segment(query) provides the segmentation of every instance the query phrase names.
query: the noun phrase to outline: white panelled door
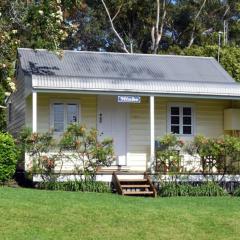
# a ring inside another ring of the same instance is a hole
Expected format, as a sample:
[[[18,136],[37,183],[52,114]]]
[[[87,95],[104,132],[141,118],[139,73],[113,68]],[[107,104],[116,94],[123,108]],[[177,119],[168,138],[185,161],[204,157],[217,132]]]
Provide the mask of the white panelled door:
[[[117,158],[114,164],[119,165],[127,165],[127,128],[129,105],[120,103],[117,102],[117,96],[98,96],[98,111],[97,122],[98,130],[101,135],[101,140],[108,137],[113,138],[114,144],[114,151]]]

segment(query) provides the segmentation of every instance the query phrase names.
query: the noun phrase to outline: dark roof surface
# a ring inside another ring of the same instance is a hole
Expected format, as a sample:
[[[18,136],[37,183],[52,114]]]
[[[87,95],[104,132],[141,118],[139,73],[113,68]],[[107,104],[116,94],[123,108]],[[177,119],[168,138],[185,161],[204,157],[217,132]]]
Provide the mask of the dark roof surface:
[[[206,83],[234,83],[234,81],[218,63],[214,58],[196,57],[165,55],[134,54],[116,53],[91,52],[75,51],[65,51],[62,60],[55,54],[46,50],[36,50],[19,48],[18,51],[21,66],[24,72],[28,74],[47,77],[48,76],[52,78],[59,77],[68,79],[68,77],[85,79],[90,78],[98,79],[125,80],[136,80],[139,84],[143,81],[157,82],[176,81]]]

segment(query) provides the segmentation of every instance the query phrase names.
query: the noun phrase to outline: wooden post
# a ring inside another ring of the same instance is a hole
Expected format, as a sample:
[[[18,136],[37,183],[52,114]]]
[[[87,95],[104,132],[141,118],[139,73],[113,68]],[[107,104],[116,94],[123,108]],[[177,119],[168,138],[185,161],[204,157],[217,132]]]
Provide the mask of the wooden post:
[[[154,96],[150,96],[150,147],[150,159],[149,168],[151,168],[151,171],[153,166],[155,159],[155,105],[155,100]]]
[[[34,90],[33,89],[32,96],[32,132],[37,132],[37,92]]]

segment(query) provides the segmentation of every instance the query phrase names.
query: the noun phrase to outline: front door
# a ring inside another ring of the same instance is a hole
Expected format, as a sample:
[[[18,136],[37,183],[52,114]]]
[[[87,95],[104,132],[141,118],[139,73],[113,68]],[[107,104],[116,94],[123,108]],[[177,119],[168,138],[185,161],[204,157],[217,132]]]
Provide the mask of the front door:
[[[113,138],[114,150],[116,157],[116,162],[112,165],[126,165],[127,159],[127,131],[128,109],[128,104],[117,103],[117,96],[98,96],[98,111],[97,122],[98,130],[101,135],[101,139],[108,138],[108,137]]]

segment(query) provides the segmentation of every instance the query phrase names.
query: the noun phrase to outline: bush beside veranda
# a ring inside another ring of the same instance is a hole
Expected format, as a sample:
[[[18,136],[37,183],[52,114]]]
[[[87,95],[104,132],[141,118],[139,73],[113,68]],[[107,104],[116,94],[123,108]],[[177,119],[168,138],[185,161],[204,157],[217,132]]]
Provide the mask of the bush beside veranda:
[[[18,156],[18,151],[13,138],[10,134],[4,133],[0,133],[0,183],[3,183],[11,179],[15,173]]]

